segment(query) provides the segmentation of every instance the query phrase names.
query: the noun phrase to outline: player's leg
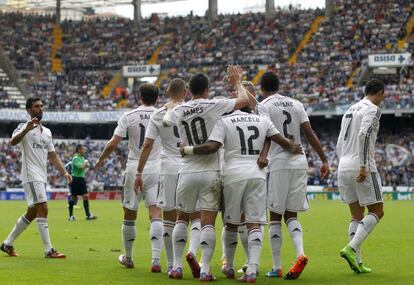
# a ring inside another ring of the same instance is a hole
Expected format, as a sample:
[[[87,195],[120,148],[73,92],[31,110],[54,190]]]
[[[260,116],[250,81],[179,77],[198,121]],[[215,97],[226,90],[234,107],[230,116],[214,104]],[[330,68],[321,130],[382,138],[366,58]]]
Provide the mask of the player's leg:
[[[245,264],[241,269],[244,273],[245,272],[247,268],[248,256],[248,232],[247,225],[245,222],[245,216],[243,211],[241,217],[242,226],[241,224],[238,228],[238,235],[242,245],[245,255],[246,259],[246,263]]]
[[[224,254],[226,258],[226,264],[222,264],[222,271],[224,275],[228,278],[233,279],[235,278],[234,264],[234,260],[237,246],[238,242],[238,226],[234,224],[227,222],[223,228],[223,240]]]
[[[70,221],[75,221],[75,217],[73,213],[74,206],[75,204],[75,200],[77,196],[76,191],[76,186],[77,188],[76,182],[75,180],[71,180],[73,181],[69,184],[70,194],[68,201],[69,218],[67,219]]]
[[[267,203],[267,207],[269,210],[270,215],[269,232],[269,239],[271,247],[273,264],[272,270],[266,273],[266,277],[273,277],[282,278],[283,276],[281,261],[281,249],[283,240],[282,231],[282,225],[281,223],[282,217],[286,210],[286,204],[289,188],[289,181],[288,170],[283,169],[270,172],[268,176]]]
[[[0,251],[1,250],[6,253],[10,256],[18,256],[17,252],[14,249],[13,244],[14,242],[18,237],[30,224],[36,217],[36,208],[33,206],[27,208],[27,209],[26,213],[19,217],[10,233],[9,234],[3,242],[0,247]]]
[[[87,220],[93,220],[97,219],[97,216],[93,215],[90,211],[89,197],[88,194],[87,186],[85,178],[81,178],[80,181],[79,190],[80,195],[82,195],[84,211],[85,211],[86,219]]]
[[[200,181],[203,182],[199,185],[200,189],[199,201],[201,212],[201,224],[202,226],[200,242],[202,254],[201,262],[202,262],[200,277],[200,281],[210,281],[214,280],[214,276],[211,273],[211,260],[214,252],[216,240],[215,226],[215,222],[220,205],[221,193],[221,180],[218,172],[206,172],[202,173],[198,173],[200,176]]]
[[[191,223],[190,232],[190,237],[189,250],[187,254],[186,255],[186,260],[190,268],[191,268],[192,274],[194,278],[199,278],[200,276],[200,266],[197,260],[197,251],[200,244],[201,229],[201,225],[200,218],[201,214],[197,206],[197,211],[193,213],[190,214]]]
[[[304,254],[303,235],[303,231],[301,223],[297,220],[297,212],[302,212],[307,210],[308,206],[306,194],[307,182],[307,175],[306,170],[289,170],[289,176],[290,180],[289,185],[289,190],[286,202],[286,211],[284,215],[285,222],[296,252],[296,262],[289,270],[285,276],[285,279],[298,279],[308,262],[308,257]]]
[[[165,249],[167,262],[167,273],[170,272],[173,267],[174,263],[174,257],[172,240],[173,232],[175,226],[175,222],[177,218],[177,214],[175,209],[171,211],[168,211],[164,210],[163,213],[163,241]]]
[[[135,173],[125,173],[122,197],[122,202],[124,214],[123,218],[124,218],[121,229],[122,234],[122,238],[124,250],[124,254],[119,256],[118,261],[127,268],[134,268],[133,257],[133,246],[135,241],[136,235],[136,220],[137,216],[138,204],[141,198],[141,194],[139,195],[136,194],[134,188]]]
[[[348,232],[349,236],[349,241],[351,241],[354,237],[358,227],[359,226],[361,221],[364,217],[364,210],[365,208],[359,205],[359,202],[354,202],[349,204],[348,205],[350,210],[351,216],[351,220],[349,224]],[[358,249],[355,249],[357,257],[358,264],[362,264],[361,252],[360,248],[356,248]]]

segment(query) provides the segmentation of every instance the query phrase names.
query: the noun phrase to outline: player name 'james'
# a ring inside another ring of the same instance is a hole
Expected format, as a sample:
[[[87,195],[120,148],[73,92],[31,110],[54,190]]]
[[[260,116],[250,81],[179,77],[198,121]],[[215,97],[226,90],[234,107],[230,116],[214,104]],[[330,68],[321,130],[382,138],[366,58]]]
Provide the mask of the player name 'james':
[[[194,114],[201,113],[203,112],[203,107],[197,107],[193,108],[186,110],[183,111],[183,116],[186,116]]]
[[[232,123],[245,122],[260,122],[260,119],[257,117],[246,117],[242,116],[244,117],[235,117],[230,119]]]

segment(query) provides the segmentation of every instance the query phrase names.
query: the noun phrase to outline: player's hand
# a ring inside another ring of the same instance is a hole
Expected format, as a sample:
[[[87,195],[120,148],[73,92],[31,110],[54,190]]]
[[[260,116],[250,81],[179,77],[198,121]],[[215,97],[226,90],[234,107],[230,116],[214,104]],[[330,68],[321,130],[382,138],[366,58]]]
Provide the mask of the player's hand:
[[[268,157],[260,157],[257,159],[257,163],[259,167],[260,169],[261,167],[261,169],[266,167],[266,165],[267,167],[269,162],[267,158]]]
[[[184,149],[185,145],[181,144],[180,145],[180,152],[182,156],[183,157],[187,156],[186,155],[184,151]]]
[[[142,190],[143,186],[143,182],[142,175],[136,175],[135,181],[134,184],[134,189],[137,194],[139,194]]]
[[[367,175],[367,173],[365,167],[360,167],[358,175],[356,178],[356,180],[358,183],[362,183],[365,179]]]
[[[99,159],[94,168],[94,171],[98,171],[100,168],[104,166],[105,160],[101,160]]]
[[[233,85],[240,84],[241,84],[242,76],[242,71],[240,74],[240,68],[236,66],[230,65],[227,69],[229,84]]]
[[[294,141],[291,142],[290,152],[294,154],[303,154],[303,150],[300,144],[296,144],[292,142]]]
[[[67,171],[64,175],[64,176],[68,183],[71,183],[72,181],[72,177]]]
[[[320,178],[323,179],[327,177],[330,171],[329,167],[329,163],[328,162],[324,162],[321,167],[320,170]]]
[[[89,167],[90,165],[88,160],[85,160],[84,164],[83,165],[84,170],[85,169]]]
[[[27,124],[26,129],[27,130],[29,131],[35,128],[39,125],[39,121],[37,117],[32,118]]]

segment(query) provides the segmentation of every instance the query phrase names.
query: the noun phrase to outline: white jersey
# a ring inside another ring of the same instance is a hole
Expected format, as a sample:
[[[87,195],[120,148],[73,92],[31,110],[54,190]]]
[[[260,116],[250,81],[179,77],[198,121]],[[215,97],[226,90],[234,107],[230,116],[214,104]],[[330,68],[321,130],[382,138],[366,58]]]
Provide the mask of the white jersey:
[[[236,99],[215,99],[211,100],[207,99],[195,99],[176,107],[172,112],[171,117],[172,122],[178,126],[180,137],[183,144],[192,146],[201,144],[206,142],[215,124],[223,114],[228,113],[234,110]],[[178,173],[185,173],[209,171],[218,171],[220,170],[218,153],[200,156],[185,156],[182,160],[182,164]]]
[[[368,173],[369,172],[377,172],[375,161],[375,141],[376,141],[379,128],[379,122],[381,115],[380,109],[368,99],[365,98],[360,101],[349,108],[342,118],[341,129],[338,139],[337,146],[337,152],[339,160],[339,167],[338,171],[358,171],[361,166],[365,166]]]
[[[22,158],[21,175],[23,183],[34,182],[40,182],[47,183],[47,169],[48,153],[56,151],[53,144],[51,131],[47,128],[39,125],[27,133],[18,145],[21,148]],[[21,123],[14,131],[12,137],[14,137],[25,130],[27,123]]]
[[[225,185],[239,181],[257,178],[266,178],[266,173],[264,169],[260,169],[257,164],[257,160],[266,138],[280,133],[273,124],[267,117],[235,110],[232,114],[225,116],[217,122],[208,140],[220,142],[224,147],[225,152],[224,156],[225,164],[223,174]]]
[[[179,148],[180,142],[179,132],[177,126],[169,127],[163,127],[163,118],[166,112],[166,108],[163,108],[153,113],[147,127],[145,137],[155,140],[159,137],[161,141],[162,150],[161,153],[161,174],[178,174],[178,170],[180,166],[181,162],[181,156]]]
[[[153,112],[157,110],[154,106],[141,106],[133,110],[125,113],[124,113],[119,120],[116,128],[113,134],[124,138],[128,136],[128,148],[129,150],[126,168],[126,173],[134,173],[137,171],[138,161],[140,156],[141,148],[145,138],[145,132],[151,116]],[[159,174],[160,170],[160,163],[159,159],[160,153],[160,144],[159,140],[156,140],[144,170],[144,174]]]
[[[285,138],[289,139],[293,139],[296,144],[301,144],[301,139],[300,135],[301,131],[301,124],[310,121],[302,104],[297,100],[279,94],[275,94],[270,96],[261,102],[266,108],[269,117],[277,129],[281,131]],[[279,145],[273,142],[272,141],[269,156],[269,171],[272,171],[280,169],[308,169],[306,154],[299,155],[293,154],[285,150]]]

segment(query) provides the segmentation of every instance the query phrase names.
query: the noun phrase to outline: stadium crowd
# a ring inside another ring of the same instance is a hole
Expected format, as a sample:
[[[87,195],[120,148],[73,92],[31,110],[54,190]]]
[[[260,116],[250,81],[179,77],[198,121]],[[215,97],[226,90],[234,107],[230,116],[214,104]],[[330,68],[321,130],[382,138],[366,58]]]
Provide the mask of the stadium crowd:
[[[314,9],[305,10],[292,7],[288,9],[277,9],[272,20],[266,20],[263,13],[254,13],[231,15],[220,15],[214,27],[209,27],[208,18],[190,15],[183,17],[162,18],[155,15],[143,20],[139,37],[130,20],[121,18],[103,20],[98,18],[86,21],[63,21],[61,25],[63,32],[63,46],[59,53],[63,64],[63,74],[50,74],[51,63],[52,33],[54,20],[52,16],[26,15],[14,13],[0,14],[0,33],[3,39],[1,45],[18,70],[24,73],[29,90],[37,95],[41,94],[46,100],[48,109],[61,110],[111,110],[118,107],[118,93],[104,98],[101,91],[120,67],[127,64],[145,64],[158,46],[165,45],[160,51],[157,63],[161,64],[163,72],[159,84],[164,89],[168,79],[177,76],[187,79],[195,70],[206,72],[212,81],[211,96],[227,96],[223,83],[224,67],[228,63],[244,65],[246,79],[251,80],[263,66],[277,71],[281,80],[281,93],[299,99],[311,110],[334,109],[338,103],[346,105],[360,98],[361,88],[356,87],[348,88],[346,83],[354,70],[360,66],[369,53],[397,51],[397,40],[405,36],[405,24],[413,12],[414,3],[406,0],[366,1],[336,0],[334,16],[324,21],[301,53],[296,64],[288,65],[288,60],[316,17],[324,14],[324,10]],[[400,84],[387,85],[388,98],[386,108],[411,108],[414,88],[411,69],[402,78]],[[0,92],[0,107],[14,107],[4,92]],[[408,38],[408,49],[413,50],[414,35]],[[133,107],[135,99],[129,99],[127,104],[121,107]],[[128,95],[134,94],[133,88],[129,88]],[[358,6],[350,10],[350,5]]]
[[[377,155],[376,160],[384,186],[396,186],[403,185],[414,186],[414,134],[412,129],[403,131],[401,135],[383,134],[377,143]],[[108,158],[105,167],[97,172],[92,171],[88,171],[86,179],[93,190],[103,186],[106,190],[113,189],[121,189],[123,181],[123,170],[125,167],[128,151],[126,143],[122,142],[115,154]],[[337,173],[338,159],[336,153],[336,146],[337,134],[329,133],[319,133],[320,140],[330,163],[332,171],[331,175],[324,181],[320,181],[319,177],[319,159],[316,153],[306,143],[304,146],[309,163],[308,180],[308,185],[324,185],[328,187],[337,187]],[[19,169],[20,153],[19,149],[10,145],[8,139],[0,141],[0,188],[21,186],[20,173]],[[58,155],[64,163],[69,162],[74,153],[75,148],[79,141],[65,140],[56,140],[55,147]],[[87,139],[81,142],[87,147],[86,157],[93,165],[97,160],[106,142]],[[395,157],[396,160],[390,158],[391,153],[386,151],[387,144],[394,144],[402,147],[412,153],[405,160],[401,158]],[[49,165],[48,173],[50,173],[50,185],[54,188],[66,187],[66,183],[64,177],[59,176],[58,171]]]

